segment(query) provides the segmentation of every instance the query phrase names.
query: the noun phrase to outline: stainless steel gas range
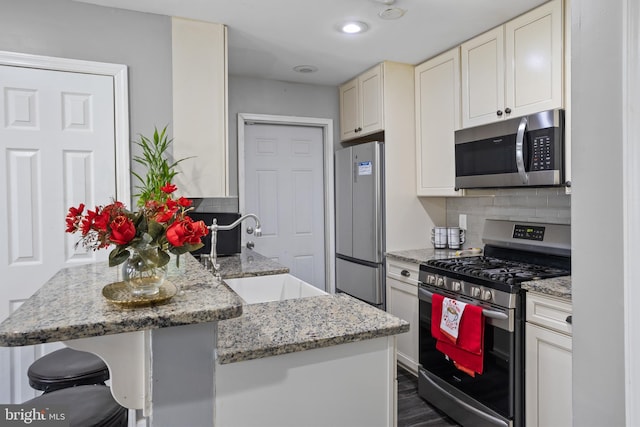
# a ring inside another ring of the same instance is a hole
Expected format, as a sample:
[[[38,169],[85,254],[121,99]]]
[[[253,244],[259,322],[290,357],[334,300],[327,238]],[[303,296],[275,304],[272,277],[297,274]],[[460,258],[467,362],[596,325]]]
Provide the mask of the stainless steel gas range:
[[[525,313],[524,292],[519,285],[525,281],[570,275],[571,234],[569,225],[529,223],[487,219],[483,233],[484,255],[430,260],[420,266],[419,277],[419,395],[463,425],[478,427],[485,426],[512,426],[519,427],[524,425],[524,332]],[[436,348],[436,339],[431,335],[432,301],[434,294],[481,307],[484,325],[482,373],[472,376],[458,369],[452,360]]]

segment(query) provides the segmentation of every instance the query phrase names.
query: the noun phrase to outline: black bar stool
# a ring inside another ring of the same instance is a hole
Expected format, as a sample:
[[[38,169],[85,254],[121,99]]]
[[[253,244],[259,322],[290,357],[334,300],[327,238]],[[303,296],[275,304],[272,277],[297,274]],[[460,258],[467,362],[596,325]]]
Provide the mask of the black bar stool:
[[[46,393],[65,388],[83,385],[104,384],[109,378],[109,371],[104,361],[99,357],[91,353],[68,348],[64,348],[50,353],[40,358],[31,364],[27,373],[31,387]]]
[[[67,411],[65,415],[70,427],[86,427],[90,426],[101,427],[126,427],[128,423],[128,410],[117,403],[113,397],[109,387],[102,385],[82,385],[49,392],[23,403],[23,405],[31,405],[37,410],[52,407],[61,407]]]

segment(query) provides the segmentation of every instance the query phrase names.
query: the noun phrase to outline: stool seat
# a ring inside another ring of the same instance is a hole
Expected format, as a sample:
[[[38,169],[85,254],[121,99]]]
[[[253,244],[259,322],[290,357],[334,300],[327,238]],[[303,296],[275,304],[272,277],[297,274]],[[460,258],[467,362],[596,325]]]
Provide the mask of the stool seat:
[[[22,405],[32,405],[36,409],[51,407],[60,407],[67,411],[65,415],[70,427],[126,427],[128,422],[128,410],[117,403],[113,397],[109,387],[102,385],[84,385],[53,391],[42,395],[26,402]]]
[[[41,390],[47,393],[56,390],[81,385],[103,384],[109,377],[109,371],[104,361],[99,357],[91,353],[68,348],[64,348],[50,353],[40,358],[31,364],[27,373],[30,386],[37,390]]]

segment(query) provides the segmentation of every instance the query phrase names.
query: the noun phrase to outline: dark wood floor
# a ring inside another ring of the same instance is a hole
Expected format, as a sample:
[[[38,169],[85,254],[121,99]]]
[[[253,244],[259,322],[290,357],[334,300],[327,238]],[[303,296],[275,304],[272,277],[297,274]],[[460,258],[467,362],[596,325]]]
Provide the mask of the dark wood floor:
[[[439,427],[460,426],[445,415],[439,412],[418,396],[417,391],[417,378],[398,365],[398,418],[397,423],[398,427]]]

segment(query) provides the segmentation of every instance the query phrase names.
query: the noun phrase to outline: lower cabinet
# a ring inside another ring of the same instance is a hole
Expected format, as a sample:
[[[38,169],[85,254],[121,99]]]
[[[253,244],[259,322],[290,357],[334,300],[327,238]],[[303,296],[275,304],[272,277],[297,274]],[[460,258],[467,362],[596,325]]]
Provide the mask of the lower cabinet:
[[[572,426],[572,367],[571,304],[566,301],[533,293],[527,293],[527,308],[525,332],[526,336],[525,387],[526,400],[525,409],[527,427]]]
[[[419,264],[392,260],[387,260],[386,298],[387,312],[410,323],[410,331],[397,336],[397,361],[407,369],[417,375],[418,370],[418,278]]]

